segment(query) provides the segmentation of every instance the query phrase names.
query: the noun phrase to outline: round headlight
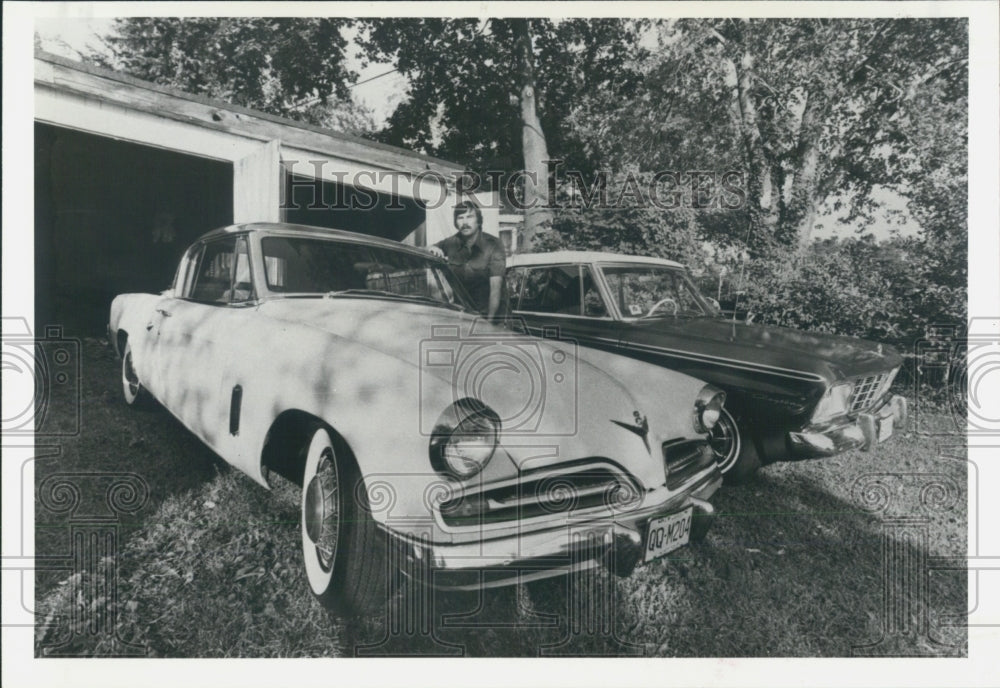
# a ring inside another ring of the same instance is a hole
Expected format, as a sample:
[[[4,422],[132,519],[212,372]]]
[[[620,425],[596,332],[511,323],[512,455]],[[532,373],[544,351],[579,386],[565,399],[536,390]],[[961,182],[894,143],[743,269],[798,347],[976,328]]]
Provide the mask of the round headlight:
[[[454,479],[465,480],[482,471],[495,452],[499,440],[500,420],[495,412],[478,400],[467,398],[451,404],[441,415],[432,433],[429,450],[432,466],[439,472]]]
[[[719,420],[726,397],[725,392],[707,384],[699,393],[695,400],[694,421],[694,428],[697,433],[708,434]]]

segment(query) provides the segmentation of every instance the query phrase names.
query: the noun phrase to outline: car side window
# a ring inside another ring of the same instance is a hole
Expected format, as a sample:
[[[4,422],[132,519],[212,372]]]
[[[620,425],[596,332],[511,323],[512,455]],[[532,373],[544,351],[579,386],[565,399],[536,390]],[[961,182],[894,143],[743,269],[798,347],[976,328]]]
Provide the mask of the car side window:
[[[584,267],[582,270],[582,285],[581,289],[583,302],[583,315],[590,317],[604,317],[608,315],[607,310],[590,268]]]
[[[525,278],[526,268],[512,268],[506,271],[505,279],[507,284],[507,292],[509,296],[511,308],[513,310],[520,310],[519,304],[521,293],[521,288]]]
[[[545,267],[530,268],[525,271],[518,310],[530,312],[549,312],[543,305],[545,293],[548,287],[550,268]]]
[[[523,283],[518,310],[530,312],[597,317],[605,316],[607,312],[595,282],[588,268],[578,265],[569,265],[533,268],[528,269],[523,278]]]
[[[207,243],[195,271],[194,281],[188,294],[188,298],[198,301],[213,303],[228,303],[230,299],[233,274],[234,253],[236,248],[237,239],[235,236]]]
[[[232,287],[228,296],[229,302],[234,303],[245,302],[254,298],[254,292],[251,274],[248,247],[246,238],[242,236],[237,239],[235,250],[235,267],[233,273]]]

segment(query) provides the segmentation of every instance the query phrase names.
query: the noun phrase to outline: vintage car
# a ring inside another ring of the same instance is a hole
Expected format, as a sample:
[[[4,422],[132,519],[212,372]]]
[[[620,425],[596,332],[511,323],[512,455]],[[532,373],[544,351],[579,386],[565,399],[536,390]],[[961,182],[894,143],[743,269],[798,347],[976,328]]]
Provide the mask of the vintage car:
[[[717,306],[700,294],[682,264],[663,259],[580,251],[515,255],[508,261],[507,282],[515,321],[521,320],[529,332],[554,331],[583,345],[629,356],[706,380],[728,393],[721,419],[712,431],[712,444],[727,482],[745,482],[763,463],[827,456],[853,449],[870,449],[905,424],[907,413],[906,399],[888,392],[903,360],[892,347],[848,337],[804,332],[788,328],[750,324],[720,317]]]
[[[707,499],[723,483],[707,438],[722,409],[724,393],[695,378],[599,351],[579,350],[570,342],[530,337],[487,323],[470,310],[468,296],[445,262],[411,246],[353,233],[295,225],[258,223],[225,227],[205,234],[183,254],[172,287],[160,294],[120,294],[111,305],[108,337],[121,357],[121,383],[125,402],[133,406],[153,397],[220,456],[266,487],[272,472],[301,484],[301,542],[305,569],[312,592],[327,606],[346,616],[383,610],[398,570],[435,588],[468,589],[509,584],[604,565],[619,575],[705,535],[715,515]]]

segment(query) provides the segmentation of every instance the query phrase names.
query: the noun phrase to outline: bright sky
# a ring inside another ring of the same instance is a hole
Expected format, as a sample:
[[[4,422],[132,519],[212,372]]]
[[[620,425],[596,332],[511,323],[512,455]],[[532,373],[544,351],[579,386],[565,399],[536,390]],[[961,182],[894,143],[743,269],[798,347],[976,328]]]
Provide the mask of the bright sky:
[[[45,50],[74,59],[79,59],[78,52],[85,52],[90,48],[100,49],[99,36],[110,33],[114,19],[104,18],[38,18],[35,25]],[[353,89],[358,100],[372,111],[377,126],[383,125],[405,94],[406,79],[397,73],[379,77],[365,83],[360,83],[389,71],[394,65],[383,63],[372,64],[364,68],[353,56],[356,51],[351,45],[347,50],[348,67],[359,74],[359,85]],[[899,213],[891,223],[879,223],[870,231],[879,240],[888,239],[894,232],[904,236],[914,236],[920,227],[906,212],[905,199],[896,193],[883,189],[876,189],[876,196],[890,212]],[[819,217],[822,227],[813,231],[814,238],[840,237],[845,238],[855,235],[855,229],[837,222],[838,214],[828,207],[820,209]]]

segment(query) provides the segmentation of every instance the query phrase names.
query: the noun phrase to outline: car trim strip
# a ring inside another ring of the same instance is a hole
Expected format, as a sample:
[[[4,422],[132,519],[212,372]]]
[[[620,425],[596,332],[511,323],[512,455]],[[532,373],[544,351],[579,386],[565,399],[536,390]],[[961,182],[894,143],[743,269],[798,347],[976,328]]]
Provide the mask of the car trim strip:
[[[656,353],[665,353],[674,357],[704,362],[718,363],[733,368],[767,373],[807,381],[824,381],[823,377],[812,373],[762,364],[750,364],[739,362],[734,359],[705,355],[693,354],[679,350],[632,343],[622,344],[618,340],[588,335],[574,335],[564,337],[567,339],[599,341],[618,346],[625,349],[633,349]],[[515,311],[520,313],[535,314],[528,311]],[[533,329],[543,330],[545,326],[540,326]],[[561,316],[582,318],[584,316]],[[544,313],[534,315],[550,316]]]
[[[823,377],[812,373],[762,364],[749,364],[723,357],[694,354],[673,349],[632,343],[622,344],[623,347],[652,352],[668,354],[675,357],[707,362],[718,362],[722,365],[735,368],[775,374],[780,376],[809,381],[824,381]]]

